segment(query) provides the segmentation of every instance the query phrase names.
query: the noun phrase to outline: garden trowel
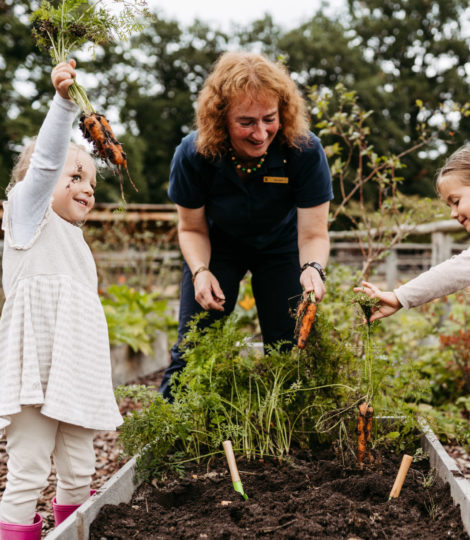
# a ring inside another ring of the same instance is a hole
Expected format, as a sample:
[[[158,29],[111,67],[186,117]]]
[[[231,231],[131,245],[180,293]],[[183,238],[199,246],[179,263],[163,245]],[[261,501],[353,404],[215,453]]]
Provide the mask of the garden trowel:
[[[225,440],[223,444],[224,449],[230,472],[233,484],[234,490],[241,494],[246,501],[248,498],[244,491],[240,478],[233,451],[232,445],[230,440]]]

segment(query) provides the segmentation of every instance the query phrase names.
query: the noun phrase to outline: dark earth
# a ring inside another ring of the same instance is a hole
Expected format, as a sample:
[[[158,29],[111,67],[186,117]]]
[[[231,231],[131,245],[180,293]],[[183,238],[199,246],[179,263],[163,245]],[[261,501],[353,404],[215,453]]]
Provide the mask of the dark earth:
[[[249,461],[237,458],[241,478],[245,492],[250,498],[246,501],[234,490],[225,460],[221,458],[210,465],[189,470],[183,479],[168,480],[164,483],[141,484],[129,504],[105,505],[90,528],[90,540],[121,539],[135,539],[143,540],[204,538],[215,539],[264,538],[363,540],[375,538],[384,539],[468,539],[460,519],[460,509],[453,504],[448,488],[429,467],[427,458],[412,464],[398,499],[388,500],[402,457],[391,453],[377,458],[373,465],[366,465],[362,471],[355,464],[343,466],[341,460],[330,451],[324,451],[309,455],[303,455],[281,463],[273,459]]]

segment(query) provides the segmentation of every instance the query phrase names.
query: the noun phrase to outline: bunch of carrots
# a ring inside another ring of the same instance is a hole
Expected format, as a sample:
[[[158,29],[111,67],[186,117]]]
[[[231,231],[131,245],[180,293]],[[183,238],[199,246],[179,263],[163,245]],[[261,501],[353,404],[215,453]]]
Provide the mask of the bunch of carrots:
[[[109,123],[105,116],[98,113],[92,112],[88,114],[83,114],[80,118],[80,122],[79,126],[84,136],[93,146],[95,153],[104,161],[113,165],[117,168],[121,182],[121,196],[125,201],[123,189],[121,170],[125,170],[133,188],[137,191],[138,190],[131,178],[128,169],[126,155],[120,142],[116,139]]]
[[[33,35],[39,47],[48,50],[55,65],[67,61],[71,52],[80,49],[86,42],[93,46],[106,44],[118,38],[125,39],[133,32],[143,30],[143,24],[137,20],[140,16],[150,17],[145,0],[113,0],[113,9],[106,9],[105,0],[62,0],[55,8],[50,2],[43,0],[39,8],[33,12],[31,17],[33,24]],[[133,187],[138,190],[129,175],[126,155],[104,115],[96,113],[91,104],[83,87],[75,81],[69,88],[69,96],[83,111],[80,121],[80,127],[86,139],[92,144],[95,154],[103,160],[112,170],[116,170],[119,176],[121,188],[121,195],[124,201],[122,169],[124,169]],[[118,3],[124,4],[120,14],[113,14]]]
[[[310,292],[306,296],[302,298],[297,307],[295,335],[297,339],[297,345],[299,349],[304,349],[312,329],[315,318],[317,307],[314,293]]]
[[[314,294],[315,293],[311,292],[302,298],[297,307],[296,318],[296,329],[297,345],[299,349],[304,349],[312,329],[315,318],[317,307]],[[371,435],[374,409],[364,400],[359,406],[357,422],[357,430],[358,440],[357,457],[361,470],[363,467]],[[368,457],[371,464],[373,461],[373,456],[369,448]],[[369,323],[370,313],[366,313],[367,319]]]

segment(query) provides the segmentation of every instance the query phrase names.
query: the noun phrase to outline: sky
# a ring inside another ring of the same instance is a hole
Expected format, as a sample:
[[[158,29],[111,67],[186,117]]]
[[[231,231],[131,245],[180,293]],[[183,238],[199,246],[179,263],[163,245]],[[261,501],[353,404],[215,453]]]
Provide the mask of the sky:
[[[267,12],[271,15],[275,23],[286,28],[293,28],[312,18],[313,14],[324,4],[326,13],[331,14],[337,13],[340,8],[345,5],[346,0],[306,0],[232,0],[228,2],[224,0],[147,0],[147,4],[152,10],[157,9],[163,18],[173,18],[186,25],[191,24],[193,20],[197,18],[223,30],[230,30],[230,23],[244,24],[263,17]]]

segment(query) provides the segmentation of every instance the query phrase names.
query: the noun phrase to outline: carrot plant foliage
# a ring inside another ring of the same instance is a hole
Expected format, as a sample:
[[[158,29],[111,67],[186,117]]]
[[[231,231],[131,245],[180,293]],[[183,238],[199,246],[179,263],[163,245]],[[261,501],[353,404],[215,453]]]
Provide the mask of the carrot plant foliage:
[[[175,381],[174,402],[168,403],[152,388],[143,399],[144,406],[131,412],[120,429],[120,440],[127,455],[138,455],[139,469],[142,478],[160,477],[170,470],[182,471],[185,464],[223,454],[222,441],[230,439],[236,453],[248,459],[271,457],[287,459],[294,448],[313,448],[324,443],[333,444],[344,458],[355,461],[357,407],[371,395],[377,396],[377,409],[382,414],[389,411],[383,397],[390,393],[380,390],[395,381],[383,371],[387,362],[379,357],[374,365],[381,373],[364,374],[365,356],[342,337],[320,308],[305,349],[294,348],[286,352],[280,343],[262,355],[248,345],[249,332],[245,331],[233,315],[206,328],[201,328],[198,318],[193,321],[185,338],[184,355],[187,365]],[[120,387],[118,397],[135,397],[135,388]],[[404,407],[399,402],[399,395],[394,393],[393,412],[403,412]],[[398,435],[393,444],[402,443]],[[371,445],[378,439],[375,433]],[[382,436],[381,443],[388,442]],[[140,388],[139,395],[146,391]]]
[[[49,51],[54,65],[68,60],[70,53],[81,49],[85,44],[89,44],[92,48],[120,39],[128,39],[132,33],[139,31],[143,28],[142,16],[150,16],[145,2],[141,0],[115,0],[111,3],[100,0],[93,2],[86,0],[64,0],[55,7],[51,2],[43,0],[39,8],[33,12],[31,17],[33,25],[33,35],[39,47]],[[94,110],[82,86],[74,82],[69,91],[69,95],[81,108],[85,114],[91,114]],[[114,13],[116,7],[121,4],[122,9]],[[110,9],[110,4],[114,4],[114,9]]]

